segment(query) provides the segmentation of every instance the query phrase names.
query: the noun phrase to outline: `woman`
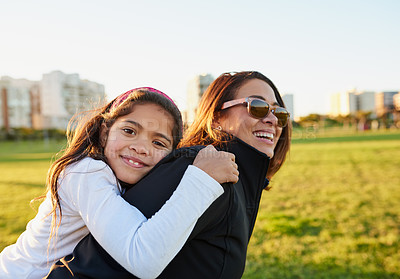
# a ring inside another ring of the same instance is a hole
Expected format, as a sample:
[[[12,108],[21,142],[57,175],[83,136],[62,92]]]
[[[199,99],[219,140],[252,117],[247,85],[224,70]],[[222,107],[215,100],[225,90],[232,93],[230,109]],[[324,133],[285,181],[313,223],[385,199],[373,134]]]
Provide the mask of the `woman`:
[[[231,187],[224,187],[224,194],[217,199],[200,218],[183,248],[158,278],[240,278],[244,271],[248,241],[252,233],[263,189],[268,189],[269,180],[282,166],[290,146],[291,126],[289,114],[275,85],[265,76],[257,72],[224,73],[212,83],[204,94],[200,103],[196,119],[186,133],[180,145],[183,147],[164,159],[151,173],[126,193],[124,198],[143,212],[146,217],[151,217],[172,193],[187,166],[202,146],[212,144],[221,149],[235,154],[239,172],[239,181]],[[115,262],[89,235],[74,250],[73,259],[69,264],[76,277],[93,278],[135,278]],[[66,267],[56,268],[49,278],[66,278],[67,274]],[[162,189],[155,188],[160,179],[165,182]],[[71,256],[63,260],[72,260]]]

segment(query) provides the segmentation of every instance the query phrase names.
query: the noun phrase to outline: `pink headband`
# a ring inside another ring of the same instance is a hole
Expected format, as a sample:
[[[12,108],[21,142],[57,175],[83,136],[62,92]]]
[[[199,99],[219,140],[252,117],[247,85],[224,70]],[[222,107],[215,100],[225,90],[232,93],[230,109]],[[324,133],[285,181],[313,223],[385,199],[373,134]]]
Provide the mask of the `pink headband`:
[[[141,90],[143,90],[159,94],[165,97],[166,98],[173,104],[177,107],[173,100],[167,95],[164,93],[156,89],[149,87],[140,87],[128,91],[122,94],[115,99],[110,109],[111,110],[115,109],[117,107],[131,95],[131,93]]]

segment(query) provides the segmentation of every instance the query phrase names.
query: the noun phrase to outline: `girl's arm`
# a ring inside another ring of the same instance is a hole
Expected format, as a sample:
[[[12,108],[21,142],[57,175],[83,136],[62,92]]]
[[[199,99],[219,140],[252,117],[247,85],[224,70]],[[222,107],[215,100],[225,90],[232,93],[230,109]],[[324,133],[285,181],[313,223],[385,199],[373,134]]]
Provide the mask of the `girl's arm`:
[[[100,161],[90,160],[91,164],[99,164],[99,166],[89,166],[90,170],[84,174],[70,176],[66,195],[74,202],[86,224],[89,230],[102,247],[119,263],[130,272],[136,276],[143,278],[152,278],[157,277],[183,246],[191,232],[197,220],[215,199],[222,194],[223,190],[219,183],[195,166],[188,167],[178,187],[171,197],[153,217],[147,220],[140,211],[130,205],[119,196],[116,187],[111,186],[116,181],[110,169]],[[230,165],[229,158],[215,158],[215,154],[210,155],[214,155],[197,162],[205,171],[214,172],[220,169],[217,176],[220,181],[232,180],[232,174],[238,171]],[[228,175],[221,176],[221,172],[227,171]],[[103,169],[94,173],[93,168]],[[164,187],[161,183],[158,187]]]

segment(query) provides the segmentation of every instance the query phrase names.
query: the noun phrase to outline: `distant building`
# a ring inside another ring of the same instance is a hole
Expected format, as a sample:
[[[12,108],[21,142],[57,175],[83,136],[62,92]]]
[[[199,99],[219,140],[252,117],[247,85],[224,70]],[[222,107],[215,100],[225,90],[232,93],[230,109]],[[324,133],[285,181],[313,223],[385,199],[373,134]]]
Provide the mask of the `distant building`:
[[[394,96],[400,92],[396,91],[391,91],[389,92],[381,92],[377,93],[375,97],[376,105],[376,113],[378,117],[380,117],[387,113],[393,112],[394,108]]]
[[[375,110],[375,92],[369,91],[365,91],[357,93],[357,109],[358,111],[369,112],[374,112]]]
[[[290,114],[291,119],[293,120],[295,115],[294,112],[294,99],[293,94],[285,94],[281,96],[283,97],[282,98],[286,107]]]
[[[342,92],[331,95],[331,111],[330,116],[339,116],[354,115],[358,112],[370,112],[374,114],[376,105],[375,104],[375,92],[369,91],[358,91],[354,90],[350,90],[346,92]]]
[[[396,94],[393,97],[394,106],[396,111],[400,111],[400,92]]]
[[[338,116],[341,114],[340,103],[341,103],[340,99],[341,94],[339,93],[333,93],[335,94],[331,94],[330,99],[330,107],[331,105],[330,114],[332,116]]]
[[[100,103],[104,103],[106,97],[103,85],[89,81],[80,79],[78,74],[65,74],[60,71],[55,71],[43,75],[41,86],[41,104],[43,120],[43,128],[52,128],[65,129],[69,121],[74,114],[78,112],[88,110],[98,106]]]
[[[335,116],[339,116],[339,115],[343,116],[355,113],[357,110],[357,104],[356,93],[355,89],[350,91],[337,93],[331,95],[331,110],[330,115]]]
[[[68,121],[76,113],[84,110],[88,110],[105,102],[106,97],[103,85],[89,81],[80,79],[78,74],[65,74],[59,71],[55,71],[44,75],[41,81],[31,81],[24,79],[15,79],[8,77],[2,77],[0,81],[0,127],[11,128],[18,128],[22,127],[38,129],[47,129],[51,128],[66,129]]]
[[[395,100],[400,97],[394,97],[400,94],[396,91],[381,92],[377,93],[370,91],[363,91],[357,92],[356,90],[352,90],[344,93],[339,93],[331,95],[331,115],[336,116],[343,115],[343,116],[351,114],[354,115],[358,112],[371,112],[371,118],[380,117],[388,113],[391,114],[395,108]]]
[[[0,126],[5,128],[7,130],[11,128],[18,128],[22,127],[29,128],[34,128],[35,123],[32,116],[37,113],[37,109],[33,100],[38,93],[39,87],[39,82],[31,81],[24,79],[14,79],[10,77],[2,77],[0,81],[0,105],[1,111],[0,122]]]
[[[203,74],[201,75],[196,75],[193,79],[189,81],[187,93],[187,111],[183,114],[185,117],[184,122],[189,124],[194,121],[200,99],[205,91],[208,87],[215,79],[209,74]]]
[[[393,119],[395,124],[397,128],[400,128],[400,92],[393,96],[394,108]]]

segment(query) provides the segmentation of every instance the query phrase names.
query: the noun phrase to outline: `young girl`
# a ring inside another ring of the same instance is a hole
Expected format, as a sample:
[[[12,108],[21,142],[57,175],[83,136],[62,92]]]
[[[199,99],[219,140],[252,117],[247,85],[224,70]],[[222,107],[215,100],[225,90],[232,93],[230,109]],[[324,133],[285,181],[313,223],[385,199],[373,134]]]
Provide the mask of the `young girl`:
[[[57,260],[70,253],[79,241],[90,232],[108,253],[130,272],[139,277],[157,277],[182,247],[197,220],[213,201],[223,193],[223,189],[219,183],[230,181],[235,182],[238,178],[237,166],[232,154],[217,151],[209,147],[197,156],[192,166],[188,167],[176,191],[160,210],[148,221],[141,212],[123,200],[120,194],[144,177],[159,161],[176,147],[182,135],[182,122],[179,110],[170,98],[160,91],[150,88],[139,88],[124,93],[106,106],[86,122],[80,123],[69,137],[69,144],[62,157],[55,162],[49,170],[47,181],[48,189],[46,198],[40,206],[37,216],[28,223],[26,231],[22,233],[15,244],[5,248],[0,255],[0,278],[41,278],[47,274],[51,265]]]

